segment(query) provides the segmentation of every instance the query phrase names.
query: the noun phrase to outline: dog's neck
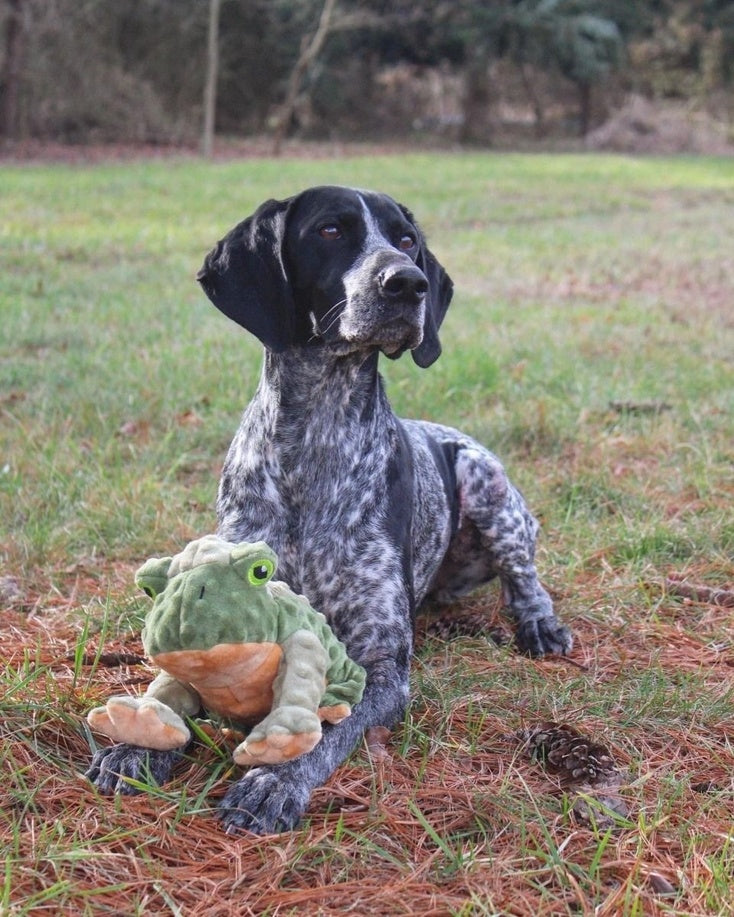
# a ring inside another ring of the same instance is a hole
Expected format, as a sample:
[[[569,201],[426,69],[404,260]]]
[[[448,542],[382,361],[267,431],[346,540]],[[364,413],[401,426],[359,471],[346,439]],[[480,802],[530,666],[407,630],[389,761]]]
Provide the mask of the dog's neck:
[[[266,351],[262,374],[257,392],[247,411],[248,437],[275,447],[281,467],[303,468],[312,463],[304,463],[304,449],[316,463],[320,454],[328,454],[331,463],[336,452],[346,451],[352,454],[370,448],[378,430],[390,426],[391,410],[377,369],[378,353],[355,353],[339,356],[333,354],[325,344],[294,349],[277,354]]]
[[[377,371],[378,351],[360,351],[343,354],[336,353],[327,345],[311,345],[303,348],[292,348],[277,354],[266,350],[258,394],[277,418],[279,426],[307,421],[312,424],[315,416],[338,426],[349,418],[365,417],[375,410],[384,400],[382,381]]]

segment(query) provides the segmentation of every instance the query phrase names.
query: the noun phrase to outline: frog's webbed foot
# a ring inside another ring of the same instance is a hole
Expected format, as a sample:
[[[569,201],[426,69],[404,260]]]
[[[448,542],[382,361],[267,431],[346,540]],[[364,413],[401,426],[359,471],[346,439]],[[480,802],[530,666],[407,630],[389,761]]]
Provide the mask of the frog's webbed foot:
[[[121,695],[110,698],[105,706],[96,708],[89,712],[87,719],[92,729],[105,735],[117,742],[163,751],[167,751],[182,748],[191,740],[191,734],[183,719],[168,706],[149,696],[136,697]]]
[[[323,706],[319,708],[318,713],[319,719],[335,725],[351,715],[351,706],[346,703],[341,703],[329,706]]]
[[[322,732],[320,720],[312,711],[292,704],[274,709],[261,723],[254,727],[246,739],[235,750],[233,754],[235,762],[241,765],[270,764],[280,764],[302,755],[314,748],[321,739]]]

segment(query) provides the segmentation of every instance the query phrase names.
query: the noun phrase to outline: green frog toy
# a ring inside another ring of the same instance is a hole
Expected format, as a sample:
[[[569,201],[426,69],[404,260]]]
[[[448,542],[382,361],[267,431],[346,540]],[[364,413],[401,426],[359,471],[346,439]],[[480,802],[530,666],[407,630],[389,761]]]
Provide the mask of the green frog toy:
[[[365,670],[349,658],[344,646],[333,633],[324,616],[313,609],[306,598],[293,592],[285,583],[272,580],[278,562],[275,553],[264,542],[232,544],[212,534],[193,541],[177,556],[149,559],[137,572],[136,581],[154,600],[143,631],[144,650],[161,671],[143,696],[114,696],[87,715],[91,727],[116,741],[161,750],[180,748],[190,742],[191,734],[183,718],[196,716],[202,708],[233,724],[255,725],[232,754],[239,765],[279,764],[310,751],[321,739],[323,720],[336,724],[351,714],[351,707],[361,700],[365,682]]]

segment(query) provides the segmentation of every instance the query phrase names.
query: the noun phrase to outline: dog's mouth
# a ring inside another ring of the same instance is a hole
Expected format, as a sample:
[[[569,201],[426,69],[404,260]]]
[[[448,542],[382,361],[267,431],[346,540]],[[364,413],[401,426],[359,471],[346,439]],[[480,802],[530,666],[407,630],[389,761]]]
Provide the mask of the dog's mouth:
[[[393,302],[386,302],[375,296],[355,302],[341,301],[337,308],[326,311],[320,318],[310,313],[312,332],[311,341],[319,341],[336,348],[345,347],[349,350],[368,348],[378,349],[388,356],[398,355],[419,345],[423,338],[423,326],[425,307],[423,302],[397,305]]]
[[[402,315],[390,315],[376,320],[373,314],[361,318],[345,313],[340,324],[336,340],[359,348],[373,348],[378,349],[388,356],[398,355],[419,345],[423,337],[423,313],[418,314],[412,310]]]
[[[423,337],[422,326],[403,318],[396,318],[388,321],[381,325],[375,335],[375,345],[388,356],[397,355],[407,350],[412,350],[420,344]]]

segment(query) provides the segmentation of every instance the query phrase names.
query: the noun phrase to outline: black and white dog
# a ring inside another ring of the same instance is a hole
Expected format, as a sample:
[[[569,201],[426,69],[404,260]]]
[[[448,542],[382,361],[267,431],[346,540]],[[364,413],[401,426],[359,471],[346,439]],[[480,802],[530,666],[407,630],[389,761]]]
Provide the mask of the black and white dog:
[[[217,308],[258,337],[265,347],[264,367],[256,394],[246,410],[226,460],[218,496],[219,535],[231,541],[265,539],[279,555],[279,576],[325,614],[339,638],[368,674],[365,696],[350,718],[335,727],[325,725],[323,739],[312,752],[287,764],[252,768],[228,790],[221,807],[226,829],[264,833],[293,828],[306,810],[311,793],[343,762],[369,726],[394,724],[406,711],[414,615],[427,598],[446,602],[498,576],[516,627],[516,645],[530,655],[569,652],[571,633],[558,621],[533,565],[537,525],[495,455],[457,430],[431,423],[399,420],[390,409],[377,368],[379,353],[395,358],[409,350],[418,366],[427,367],[440,355],[438,331],[452,297],[452,282],[429,250],[410,212],[386,195],[337,187],[316,187],[283,201],[269,201],[231,231],[207,257],[197,279]],[[178,755],[117,745],[97,753],[89,774],[103,792],[131,792],[125,777],[139,778],[145,766],[159,783],[167,779]]]

